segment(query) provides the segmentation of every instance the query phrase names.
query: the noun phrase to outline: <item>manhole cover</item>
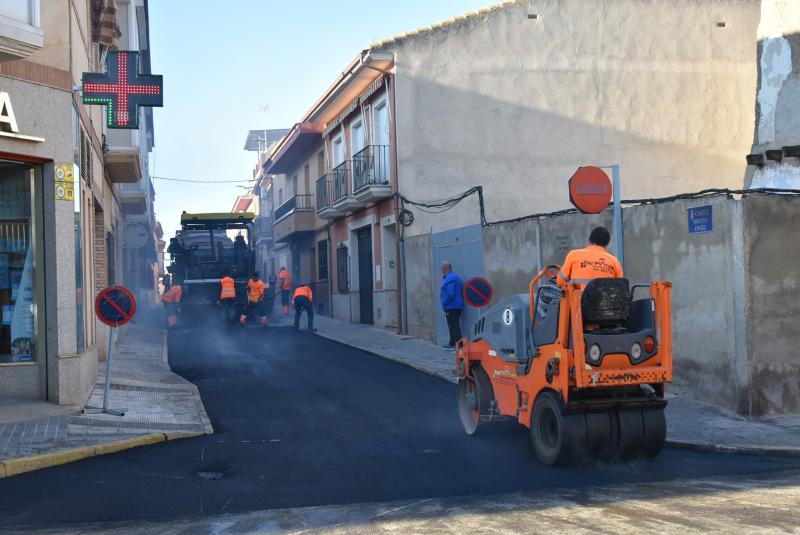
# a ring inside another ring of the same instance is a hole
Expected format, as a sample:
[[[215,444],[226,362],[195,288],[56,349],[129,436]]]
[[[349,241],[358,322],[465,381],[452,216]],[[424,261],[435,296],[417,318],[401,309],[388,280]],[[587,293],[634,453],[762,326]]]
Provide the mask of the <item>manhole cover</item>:
[[[209,480],[214,480],[223,478],[224,474],[220,472],[212,471],[201,471],[196,473],[200,479]]]

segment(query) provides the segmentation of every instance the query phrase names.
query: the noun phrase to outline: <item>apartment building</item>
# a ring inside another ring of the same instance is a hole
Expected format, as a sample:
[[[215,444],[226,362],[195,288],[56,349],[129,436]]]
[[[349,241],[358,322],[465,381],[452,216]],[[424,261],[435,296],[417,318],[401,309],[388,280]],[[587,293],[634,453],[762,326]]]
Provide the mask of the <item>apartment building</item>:
[[[715,187],[741,187],[752,134],[752,101],[757,71],[752,49],[759,18],[759,3],[747,0],[684,2],[677,0],[630,0],[602,5],[590,0],[512,0],[375,43],[358,54],[311,107],[275,155],[264,164],[266,172],[288,172],[283,191],[296,195],[313,195],[317,217],[326,221],[332,314],[337,318],[400,330],[441,342],[446,341],[446,324],[436,301],[439,262],[449,259],[462,277],[484,274],[482,216],[495,221],[570,207],[566,183],[577,167],[584,165],[620,165],[624,198],[663,196]],[[477,185],[483,186],[484,214],[475,197],[442,214],[413,207],[401,217],[395,194],[422,201],[454,197]],[[306,234],[296,242],[309,250],[324,237],[317,222],[312,223],[306,198],[284,197],[287,212],[292,212]],[[306,188],[306,167],[319,173],[313,192]]]
[[[277,269],[284,267],[291,273],[294,284],[309,284],[314,294],[314,304],[319,313],[328,314],[329,307],[328,262],[328,237],[324,220],[317,215],[315,189],[317,180],[326,175],[326,161],[322,138],[323,126],[306,122],[296,124],[284,137],[264,165],[264,174],[271,177],[269,188],[274,209],[272,221],[274,248],[274,264]]]
[[[0,396],[48,400],[63,404],[83,404],[96,379],[97,360],[104,358],[108,329],[95,320],[93,303],[97,290],[114,283],[128,283],[138,291],[143,304],[153,297],[158,266],[152,205],[153,189],[147,174],[147,156],[152,146],[152,119],[143,111],[140,130],[110,131],[105,124],[105,109],[81,103],[81,78],[83,72],[103,72],[108,51],[114,48],[140,49],[145,70],[149,67],[147,1],[77,1],[9,0],[0,4],[0,228],[0,300],[2,304],[2,325],[0,329]]]

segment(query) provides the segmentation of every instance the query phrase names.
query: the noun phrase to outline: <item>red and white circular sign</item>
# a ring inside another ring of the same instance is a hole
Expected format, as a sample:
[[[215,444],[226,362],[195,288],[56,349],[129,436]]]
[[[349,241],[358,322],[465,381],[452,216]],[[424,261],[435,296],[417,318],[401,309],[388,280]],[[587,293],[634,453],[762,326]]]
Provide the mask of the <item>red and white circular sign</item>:
[[[583,213],[596,214],[604,210],[610,202],[612,197],[612,186],[610,178],[602,169],[594,166],[585,166],[578,169],[569,181],[569,190],[570,200],[575,207]]]

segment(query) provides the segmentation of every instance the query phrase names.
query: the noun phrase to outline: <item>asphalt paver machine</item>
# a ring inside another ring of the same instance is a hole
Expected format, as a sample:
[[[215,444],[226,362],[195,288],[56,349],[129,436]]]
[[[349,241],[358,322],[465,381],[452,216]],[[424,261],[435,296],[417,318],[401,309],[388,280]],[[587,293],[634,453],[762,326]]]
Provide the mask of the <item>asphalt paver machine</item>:
[[[218,301],[221,287],[220,279],[228,272],[235,279],[236,305],[247,305],[247,281],[255,269],[255,259],[253,227],[254,213],[184,213],[181,217],[181,229],[176,234],[176,245],[170,244],[171,264],[168,268],[173,280],[182,284],[184,292],[181,304],[181,313],[184,318],[194,320],[216,316],[209,314]]]
[[[529,428],[532,445],[537,458],[546,465],[581,463],[597,460],[627,460],[656,457],[662,449],[666,435],[664,387],[672,378],[671,304],[671,282],[663,281],[630,287],[628,280],[619,278],[595,279],[581,288],[570,282],[559,288],[555,281],[560,266],[548,266],[531,281],[528,293],[516,295],[499,303],[484,313],[474,326],[471,333],[457,344],[456,359],[458,412],[466,433],[472,435],[484,424],[512,418]]]

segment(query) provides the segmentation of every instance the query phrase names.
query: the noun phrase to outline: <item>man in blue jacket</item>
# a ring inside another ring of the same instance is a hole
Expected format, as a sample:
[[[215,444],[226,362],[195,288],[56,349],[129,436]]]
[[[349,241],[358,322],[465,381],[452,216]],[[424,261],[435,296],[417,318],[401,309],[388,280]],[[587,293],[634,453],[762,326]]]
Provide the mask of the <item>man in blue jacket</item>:
[[[449,333],[449,343],[443,347],[451,349],[454,348],[458,340],[462,337],[460,325],[460,319],[463,307],[462,287],[462,283],[460,279],[452,270],[452,266],[448,261],[444,261],[441,265],[443,279],[440,291],[440,302],[443,310],[446,316]]]

